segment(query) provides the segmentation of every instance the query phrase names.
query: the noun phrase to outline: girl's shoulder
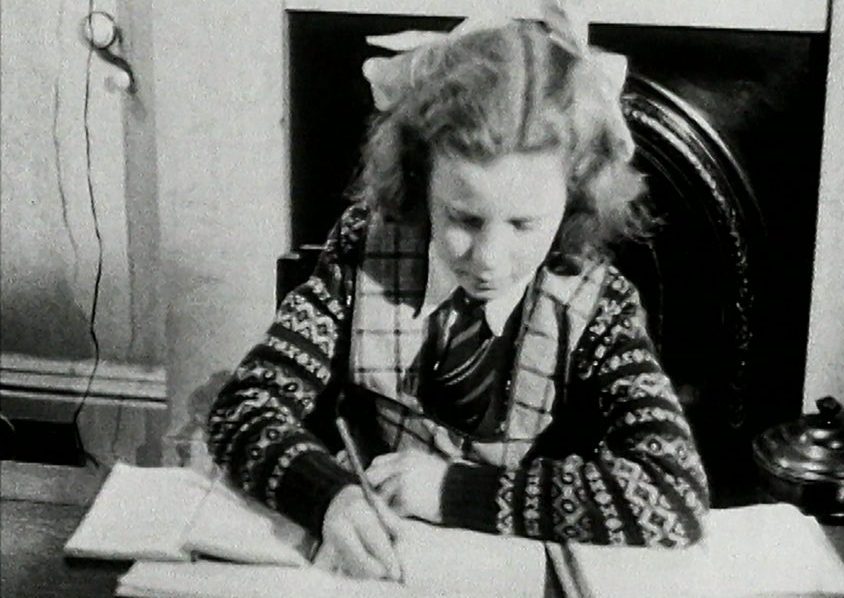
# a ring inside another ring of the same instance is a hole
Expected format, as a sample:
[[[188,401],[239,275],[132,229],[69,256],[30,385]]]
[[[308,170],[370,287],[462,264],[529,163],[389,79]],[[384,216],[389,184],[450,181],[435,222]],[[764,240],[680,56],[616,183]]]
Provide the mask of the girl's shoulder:
[[[630,305],[634,304],[641,307],[639,293],[634,283],[621,272],[616,266],[610,264],[605,267],[606,272],[601,294],[601,298],[605,301],[611,303],[617,303],[623,305]]]
[[[598,337],[624,329],[632,330],[640,328],[640,323],[646,320],[644,309],[637,286],[615,266],[611,264],[606,264],[603,268],[603,276],[594,300],[586,328],[586,337],[594,341]]]
[[[343,212],[329,235],[326,245],[326,251],[336,256],[341,263],[352,263],[358,260],[362,252],[365,241],[366,231],[371,215],[371,210],[367,205],[361,202],[356,202],[347,207]]]
[[[542,278],[540,295],[566,307],[567,323],[568,349],[573,352],[577,361],[583,361],[584,355],[592,355],[599,345],[611,342],[611,336],[625,327],[630,330],[639,328],[639,316],[642,311],[636,286],[606,259],[585,259],[577,262],[577,272],[568,274],[558,271]]]
[[[591,374],[603,358],[612,351],[611,347],[623,345],[632,341],[650,343],[647,327],[647,317],[638,290],[633,282],[614,266],[608,265],[605,269],[605,276],[590,316],[578,341],[575,353],[576,369],[582,378]]]
[[[607,261],[598,259],[579,262],[576,273],[568,273],[551,270],[551,276],[546,277],[543,290],[557,301],[568,304],[569,308],[580,314],[583,318],[591,319],[606,311],[615,311],[612,306],[639,304],[639,294],[635,284],[622,273],[618,268]]]

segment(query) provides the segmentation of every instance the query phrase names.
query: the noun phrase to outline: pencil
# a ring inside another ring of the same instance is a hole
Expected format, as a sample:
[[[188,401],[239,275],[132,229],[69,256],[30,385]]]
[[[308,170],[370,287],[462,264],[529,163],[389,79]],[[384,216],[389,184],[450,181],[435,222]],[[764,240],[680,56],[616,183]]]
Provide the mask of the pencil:
[[[337,417],[336,424],[339,433],[363,492],[365,499],[375,513],[380,524],[394,545],[396,537],[387,521],[383,505],[377,498],[374,490],[368,480],[356,445],[352,437],[344,417]],[[404,584],[404,577],[403,568],[398,554],[396,551],[396,559],[399,569],[399,582]]]

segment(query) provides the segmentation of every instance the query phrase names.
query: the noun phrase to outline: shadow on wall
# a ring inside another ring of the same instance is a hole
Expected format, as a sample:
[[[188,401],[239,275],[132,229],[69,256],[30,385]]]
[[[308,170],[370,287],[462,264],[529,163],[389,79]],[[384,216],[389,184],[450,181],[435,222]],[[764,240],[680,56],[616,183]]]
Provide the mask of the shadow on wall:
[[[221,389],[231,376],[231,371],[221,370],[212,374],[206,382],[194,390],[188,398],[187,417],[182,426],[175,432],[167,435],[166,439],[175,449],[179,466],[192,465],[198,465],[204,469],[211,469],[210,458],[207,454],[206,446],[206,423],[212,405]]]
[[[49,287],[22,286],[10,285],[8,296],[4,293],[0,318],[0,349],[4,352],[20,353],[50,358],[71,359],[85,359],[93,357],[93,349],[89,329],[89,315],[68,298],[74,295],[66,279],[60,277],[52,280]]]

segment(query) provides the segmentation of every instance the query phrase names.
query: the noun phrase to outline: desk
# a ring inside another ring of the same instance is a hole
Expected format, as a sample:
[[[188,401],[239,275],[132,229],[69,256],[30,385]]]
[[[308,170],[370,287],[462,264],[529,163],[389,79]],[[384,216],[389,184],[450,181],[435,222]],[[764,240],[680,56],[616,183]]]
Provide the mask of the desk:
[[[0,585],[3,598],[108,598],[113,596],[117,578],[128,570],[131,563],[75,559],[64,559],[62,548],[85,514],[87,507],[75,505],[58,505],[25,500],[4,500],[0,501]],[[545,594],[547,598],[558,598],[562,592],[548,562]]]
[[[71,598],[75,597],[96,598],[113,596],[117,578],[128,569],[129,563],[63,559],[62,547],[78,524],[85,512],[85,507],[73,505],[60,505],[18,500],[3,500],[0,504],[0,586],[3,598]],[[844,526],[823,528],[844,562]],[[549,587],[549,595],[556,593]]]
[[[75,505],[64,505],[12,500],[3,500],[0,504],[0,589],[4,598],[68,598],[79,597],[104,598],[113,596],[118,576],[128,570],[130,563],[64,559],[62,553],[63,545],[73,532],[85,513],[86,507]]]

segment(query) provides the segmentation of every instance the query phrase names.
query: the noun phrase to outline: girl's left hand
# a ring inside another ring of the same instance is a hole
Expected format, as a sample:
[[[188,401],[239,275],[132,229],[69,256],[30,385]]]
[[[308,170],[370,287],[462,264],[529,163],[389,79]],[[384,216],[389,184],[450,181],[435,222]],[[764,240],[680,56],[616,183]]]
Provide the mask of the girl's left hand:
[[[441,490],[448,466],[448,462],[438,456],[416,450],[410,450],[380,455],[374,459],[366,472],[367,477],[383,499],[400,515],[415,517],[434,523],[441,523]]]

